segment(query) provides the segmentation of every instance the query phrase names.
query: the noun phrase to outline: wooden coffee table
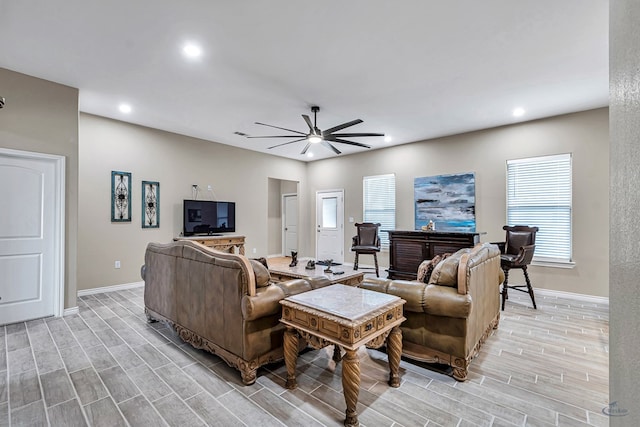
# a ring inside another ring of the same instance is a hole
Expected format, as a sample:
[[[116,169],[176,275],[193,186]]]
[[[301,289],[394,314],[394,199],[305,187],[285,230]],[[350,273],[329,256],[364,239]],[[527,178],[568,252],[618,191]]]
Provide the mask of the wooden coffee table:
[[[288,297],[279,302],[284,307],[281,321],[286,327],[284,338],[284,355],[287,372],[286,387],[291,390],[297,387],[295,372],[298,352],[298,338],[303,338],[314,348],[318,349],[332,344],[336,346],[334,350],[334,360],[339,361],[339,347],[343,347],[346,353],[343,359],[342,376],[343,391],[347,408],[344,425],[350,427],[359,425],[356,407],[359,392],[360,378],[360,368],[357,349],[364,344],[372,348],[377,348],[386,343],[390,369],[389,386],[399,387],[400,383],[398,371],[402,348],[402,337],[399,325],[405,320],[403,313],[403,306],[406,301],[395,296],[340,284],[336,284]]]
[[[287,257],[268,258],[269,270],[272,280],[280,282],[295,279],[309,277],[317,277],[323,275],[327,276],[332,284],[339,283],[351,286],[359,286],[363,281],[364,273],[360,271],[354,271],[352,268],[344,266],[332,266],[331,270],[335,272],[343,271],[342,274],[329,273],[325,272],[326,266],[316,265],[314,269],[309,270],[305,268],[307,264],[307,260],[299,260],[297,266],[293,267],[288,267],[291,262],[291,258]]]

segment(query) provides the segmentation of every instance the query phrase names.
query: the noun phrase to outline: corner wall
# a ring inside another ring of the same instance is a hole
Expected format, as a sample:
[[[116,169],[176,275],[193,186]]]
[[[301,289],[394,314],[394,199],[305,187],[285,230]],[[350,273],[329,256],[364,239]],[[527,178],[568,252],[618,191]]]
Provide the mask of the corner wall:
[[[640,341],[637,337],[640,326],[640,294],[638,285],[640,274],[640,253],[638,249],[640,238],[640,174],[637,169],[640,162],[640,71],[638,65],[640,54],[640,3],[636,0],[618,0],[610,2],[610,99],[611,151],[610,205],[611,217],[610,236],[611,244],[609,256],[611,297],[610,304],[610,401],[618,416],[610,417],[610,426],[640,426],[640,407],[637,400],[640,395]]]
[[[143,263],[146,245],[150,242],[169,242],[182,232],[182,200],[192,198],[192,184],[198,184],[201,189],[198,199],[234,201],[236,205],[236,234],[246,236],[246,256],[255,257],[268,255],[268,222],[269,177],[300,182],[301,188],[305,187],[306,165],[302,162],[277,157],[87,114],[80,114],[80,169],[78,290],[137,282],[141,280],[139,271]],[[110,182],[112,170],[132,172],[132,223],[112,223],[110,219]],[[160,229],[141,229],[141,180],[160,182]],[[114,269],[115,260],[121,261],[121,269]],[[212,186],[212,192],[207,191],[208,184]]]
[[[68,308],[76,306],[77,271],[78,175],[78,90],[70,87],[0,68],[0,96],[6,97],[6,105],[0,112],[0,147],[18,150],[66,156],[65,189],[65,262],[64,307]]]
[[[534,287],[598,296],[608,296],[608,234],[609,220],[608,205],[609,145],[608,108],[589,111],[398,146],[310,163],[308,168],[309,212],[314,212],[314,195],[317,190],[345,188],[345,218],[354,217],[356,223],[362,221],[363,210],[362,180],[364,176],[392,173],[396,174],[396,229],[414,230],[414,205],[413,184],[414,178],[435,175],[474,172],[476,180],[476,218],[478,231],[488,233],[480,237],[483,242],[503,241],[505,236],[502,227],[506,222],[506,160],[572,152],[573,166],[573,256],[576,266],[572,269],[533,266],[529,269]],[[350,249],[350,237],[356,233],[352,223],[345,222],[345,262],[354,262]],[[388,251],[378,256],[381,263],[388,268]],[[525,282],[517,271],[512,279]],[[313,235],[312,227],[306,233]],[[308,251],[313,251],[313,241]]]

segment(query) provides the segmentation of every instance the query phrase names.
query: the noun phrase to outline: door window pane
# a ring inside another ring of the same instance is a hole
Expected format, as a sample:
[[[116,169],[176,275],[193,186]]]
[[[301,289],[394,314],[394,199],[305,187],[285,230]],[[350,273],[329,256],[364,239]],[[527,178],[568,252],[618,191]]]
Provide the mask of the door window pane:
[[[331,197],[329,198],[322,198],[322,228],[337,228],[337,197]]]

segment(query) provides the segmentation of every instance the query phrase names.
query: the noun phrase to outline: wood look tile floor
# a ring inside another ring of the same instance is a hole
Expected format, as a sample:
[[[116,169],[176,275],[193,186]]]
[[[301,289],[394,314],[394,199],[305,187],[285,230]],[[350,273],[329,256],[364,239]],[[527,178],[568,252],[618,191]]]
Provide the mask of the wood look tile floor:
[[[330,350],[311,350],[299,356],[297,390],[284,389],[285,368],[283,362],[260,369],[255,385],[243,386],[239,373],[214,355],[191,348],[161,323],[147,324],[143,309],[143,287],[80,297],[78,315],[0,326],[0,426],[243,426],[342,426],[345,408],[341,383],[341,365],[332,363]],[[362,426],[607,426],[609,421],[602,411],[608,402],[608,304],[537,295],[538,309],[533,311],[527,295],[512,292],[499,326],[472,363],[468,382],[461,383],[425,365],[402,359],[400,388],[388,388],[386,354],[365,348],[360,351],[362,377],[358,409]]]

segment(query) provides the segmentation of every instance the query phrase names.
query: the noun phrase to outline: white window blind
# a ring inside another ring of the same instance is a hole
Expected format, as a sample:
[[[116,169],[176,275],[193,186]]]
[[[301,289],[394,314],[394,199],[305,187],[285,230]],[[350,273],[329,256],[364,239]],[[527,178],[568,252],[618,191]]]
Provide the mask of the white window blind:
[[[363,178],[363,218],[364,222],[381,223],[380,230],[391,230],[395,228],[395,174],[384,174],[386,175],[369,176]],[[379,231],[379,235],[382,248],[389,248],[389,243],[388,233]]]
[[[536,246],[534,256],[534,261],[557,263],[568,263],[572,261],[572,170],[570,153],[559,155],[513,160],[507,160],[507,221],[509,225],[519,225],[538,226],[539,230],[536,235]]]

